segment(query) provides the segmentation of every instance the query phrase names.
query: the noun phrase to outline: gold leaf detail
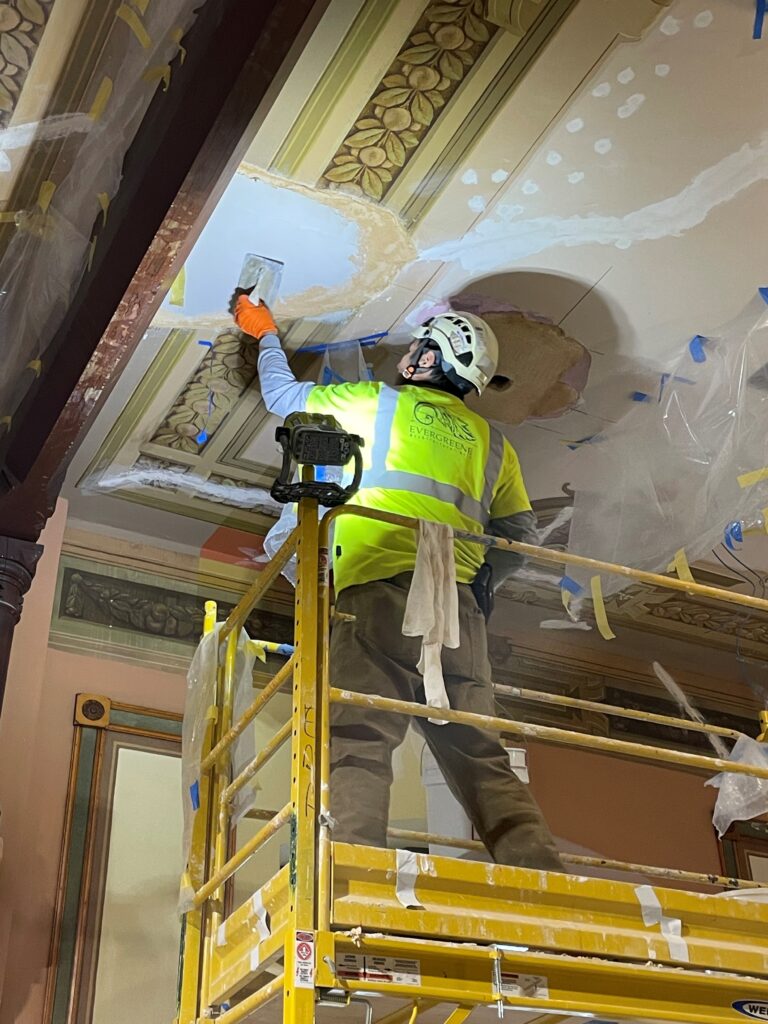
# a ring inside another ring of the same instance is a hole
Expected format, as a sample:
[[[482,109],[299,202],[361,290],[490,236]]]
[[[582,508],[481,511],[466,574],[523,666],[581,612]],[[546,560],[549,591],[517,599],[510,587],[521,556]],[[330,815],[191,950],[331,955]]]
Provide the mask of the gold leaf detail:
[[[401,105],[407,101],[410,95],[410,90],[402,87],[396,87],[383,91],[374,97],[374,103],[383,107],[391,107]]]
[[[345,139],[345,144],[351,148],[357,149],[374,144],[380,140],[386,131],[383,126],[377,122],[378,127],[365,129],[354,133]]]
[[[364,192],[373,198],[377,199],[381,199],[383,194],[383,182],[377,172],[365,167],[362,175],[361,184]]]
[[[16,5],[23,17],[38,25],[45,25],[45,13],[41,5],[38,0],[16,0]]]
[[[434,108],[429,100],[421,93],[416,93],[411,102],[410,110],[414,120],[425,126],[431,123],[434,115]]]
[[[355,179],[360,172],[360,164],[356,162],[354,163],[347,163],[327,170],[324,175],[326,179],[336,182],[349,182]]]

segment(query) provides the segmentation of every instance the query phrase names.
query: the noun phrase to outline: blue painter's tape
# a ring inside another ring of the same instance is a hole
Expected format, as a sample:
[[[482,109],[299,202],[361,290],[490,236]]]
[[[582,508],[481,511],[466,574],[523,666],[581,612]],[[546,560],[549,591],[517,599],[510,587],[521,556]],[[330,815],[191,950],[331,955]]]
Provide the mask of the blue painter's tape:
[[[588,444],[594,441],[597,437],[597,435],[590,435],[571,443],[567,444],[567,447],[571,450],[576,450],[583,445]]]
[[[209,438],[209,436],[205,429],[202,429],[195,438],[196,444],[201,445],[207,442]]]
[[[763,27],[767,6],[767,0],[756,0],[756,10],[753,31],[753,39],[758,39],[762,38]]]
[[[758,287],[758,292],[765,302],[768,304],[768,287]]]
[[[277,653],[284,656],[290,656],[295,653],[295,649],[293,645],[285,644],[280,644],[277,649]]]
[[[560,579],[560,589],[565,590],[574,595],[577,596],[583,592],[584,588],[573,579],[565,575]]]
[[[645,402],[650,400],[650,397],[647,393],[639,391],[635,391],[631,393],[631,400],[635,402]]]
[[[697,334],[689,343],[689,350],[694,361],[698,363],[702,363],[706,361],[706,354],[703,347],[705,340],[707,339]]]
[[[199,780],[196,780],[190,787],[190,796],[193,810],[197,811],[200,805],[199,788]]]
[[[213,347],[213,342],[208,340],[198,340],[198,345],[202,346],[207,347],[210,349]]]
[[[734,550],[734,544],[741,544],[743,541],[743,531],[741,521],[733,521],[726,526],[724,533],[724,545],[730,550]]]

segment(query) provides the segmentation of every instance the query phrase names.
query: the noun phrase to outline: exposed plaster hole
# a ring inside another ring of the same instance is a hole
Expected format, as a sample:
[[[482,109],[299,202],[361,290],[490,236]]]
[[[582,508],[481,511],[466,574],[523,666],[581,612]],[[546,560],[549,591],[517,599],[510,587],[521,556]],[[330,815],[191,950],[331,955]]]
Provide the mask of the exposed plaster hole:
[[[667,64],[657,64],[655,67],[655,74],[659,77],[665,77],[669,74],[670,70],[670,66]]]
[[[546,163],[551,166],[556,166],[562,162],[562,156],[558,151],[552,150],[547,153],[546,159]]]
[[[622,84],[627,84],[635,78],[635,72],[631,67],[627,67],[617,74],[617,81]]]
[[[669,14],[660,25],[660,31],[667,36],[672,36],[678,34],[682,25],[682,21]]]
[[[705,28],[710,26],[715,18],[711,10],[705,10],[697,14],[694,20],[694,26],[697,28]]]
[[[500,183],[506,180],[509,176],[509,172],[503,169],[498,169],[492,173],[491,178],[492,182],[496,183]]]
[[[539,187],[537,183],[529,179],[522,186],[521,191],[526,195],[532,195],[539,191]]]
[[[467,205],[473,212],[480,213],[484,211],[486,207],[485,199],[480,195],[475,195],[469,199]]]
[[[566,124],[566,129],[569,133],[573,134],[581,131],[584,127],[584,120],[579,117],[573,119]]]
[[[570,172],[567,179],[569,183],[573,184],[577,184],[584,180],[585,174],[580,171]]]
[[[631,116],[641,107],[645,100],[645,95],[637,93],[630,96],[626,102],[616,110],[619,118],[625,119]]]
[[[496,374],[491,379],[487,387],[498,392],[502,392],[508,390],[512,387],[513,382],[510,377],[503,374]]]
[[[601,138],[595,142],[594,147],[595,152],[601,155],[608,153],[612,148],[613,145],[611,140],[607,138]]]
[[[595,87],[592,91],[592,95],[597,98],[602,98],[608,96],[610,93],[612,88],[609,82],[602,82]]]
[[[478,177],[477,172],[473,169],[468,169],[462,174],[461,181],[465,184],[470,185],[478,183]]]

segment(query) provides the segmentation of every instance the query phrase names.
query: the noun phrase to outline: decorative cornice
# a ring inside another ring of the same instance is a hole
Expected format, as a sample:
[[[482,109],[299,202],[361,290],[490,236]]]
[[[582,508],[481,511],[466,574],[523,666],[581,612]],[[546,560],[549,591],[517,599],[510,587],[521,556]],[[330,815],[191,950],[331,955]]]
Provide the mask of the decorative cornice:
[[[409,160],[411,152],[419,145],[489,43],[497,28],[485,18],[483,0],[448,0],[430,5],[418,22],[359,115],[320,179],[320,186],[342,188],[378,201],[384,197]],[[528,6],[537,0],[514,0],[520,6]]]
[[[53,6],[53,0],[11,0],[0,5],[0,129],[7,127],[20,95],[35,52],[40,42]]]

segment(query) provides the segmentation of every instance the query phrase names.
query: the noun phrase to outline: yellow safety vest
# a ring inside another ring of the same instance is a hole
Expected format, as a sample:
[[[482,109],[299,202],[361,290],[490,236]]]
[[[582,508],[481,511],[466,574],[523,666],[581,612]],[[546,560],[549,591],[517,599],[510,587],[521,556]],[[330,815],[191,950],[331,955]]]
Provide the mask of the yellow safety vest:
[[[413,386],[392,388],[378,381],[313,387],[307,398],[306,412],[334,415],[346,430],[364,437],[364,471],[360,489],[348,503],[443,523],[475,533],[483,532],[489,521],[531,509],[514,449],[499,431],[449,393]],[[337,589],[391,577],[414,568],[417,540],[413,530],[354,516],[342,516],[336,521],[333,545],[334,580]],[[458,539],[455,545],[458,582],[471,583],[483,561],[484,547]]]

